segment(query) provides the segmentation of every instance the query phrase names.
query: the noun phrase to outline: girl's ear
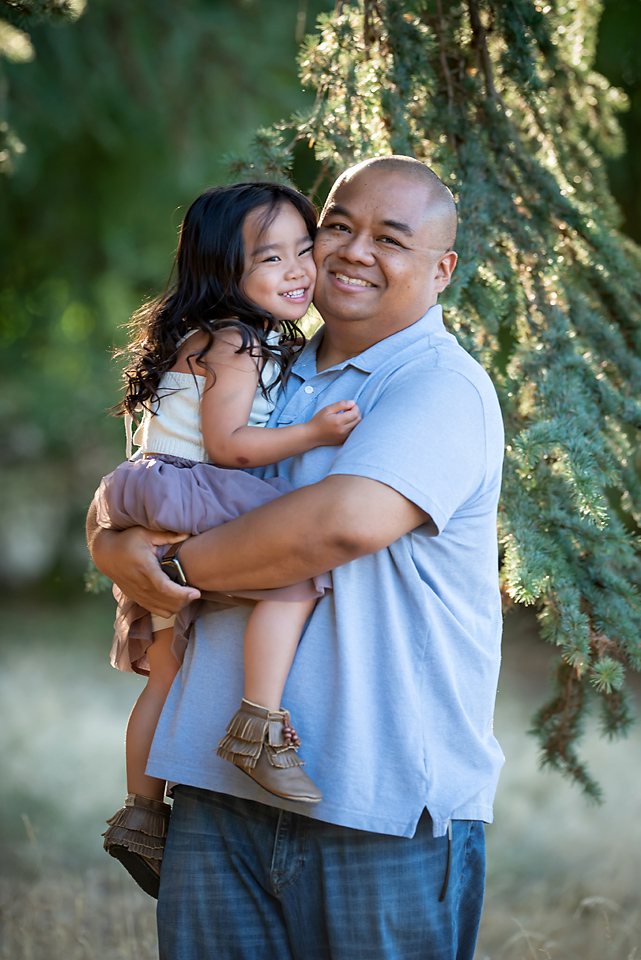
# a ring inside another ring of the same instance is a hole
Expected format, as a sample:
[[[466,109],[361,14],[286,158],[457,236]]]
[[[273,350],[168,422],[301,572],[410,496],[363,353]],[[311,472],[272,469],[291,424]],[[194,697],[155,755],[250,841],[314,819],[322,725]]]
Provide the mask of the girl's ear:
[[[440,293],[448,286],[458,259],[457,253],[453,251],[448,251],[438,262],[436,266],[435,281],[435,290]]]

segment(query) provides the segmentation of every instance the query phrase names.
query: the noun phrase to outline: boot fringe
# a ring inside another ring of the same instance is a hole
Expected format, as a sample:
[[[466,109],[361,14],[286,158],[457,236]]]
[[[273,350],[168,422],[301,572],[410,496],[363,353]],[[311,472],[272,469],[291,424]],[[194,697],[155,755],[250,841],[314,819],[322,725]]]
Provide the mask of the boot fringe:
[[[300,766],[304,766],[304,762],[299,758],[294,747],[288,747],[283,749],[277,750],[269,745],[264,745],[270,764],[275,767],[281,769],[285,769]]]
[[[269,723],[268,719],[251,716],[241,710],[235,713],[226,729],[228,735],[233,738],[244,741],[248,741],[256,743],[262,743]]]
[[[240,708],[234,715],[226,728],[227,732],[218,745],[217,756],[246,770],[253,770],[264,751],[270,765],[275,768],[284,770],[305,765],[297,755],[297,746],[290,740],[285,740],[284,727],[290,724],[289,714],[286,710],[271,711],[266,708],[243,699]]]
[[[105,839],[103,845],[107,852],[114,846],[122,846],[149,859],[161,861],[164,850],[164,840],[154,843],[145,842],[147,836],[120,826],[112,826],[102,835]]]
[[[252,758],[255,760],[259,757],[263,747],[262,741],[256,741],[250,742],[239,739],[229,734],[227,734],[219,743],[218,751],[226,752]]]
[[[253,756],[243,755],[235,751],[230,751],[220,746],[219,746],[216,752],[217,756],[243,769],[252,769],[255,767],[258,760],[258,756]]]
[[[318,803],[322,798],[322,794],[301,767],[305,766],[296,753],[300,742],[291,724],[289,713],[282,709],[275,711],[243,699],[240,710],[235,713],[227,727],[227,732],[218,745],[216,752],[220,758],[233,764],[249,776],[260,786],[271,794],[288,800],[305,803]]]
[[[152,837],[164,839],[167,834],[170,806],[166,803],[166,813],[136,805],[127,805],[119,809],[111,818],[106,821],[110,827],[123,827],[130,831],[140,833]]]
[[[266,753],[270,763],[274,768],[285,769],[300,766],[304,766],[304,762],[298,756],[293,747],[277,750],[266,744],[259,744],[256,750],[253,745],[239,743],[232,739],[230,743],[227,737],[221,742],[216,752],[219,757],[244,768],[254,769],[263,749]]]

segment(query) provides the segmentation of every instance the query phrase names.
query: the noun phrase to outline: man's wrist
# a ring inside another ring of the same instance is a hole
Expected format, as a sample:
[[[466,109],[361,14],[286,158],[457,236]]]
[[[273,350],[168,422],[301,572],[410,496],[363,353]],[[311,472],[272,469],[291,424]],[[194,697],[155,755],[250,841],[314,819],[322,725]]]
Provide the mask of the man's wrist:
[[[160,562],[161,568],[165,574],[170,579],[181,586],[189,586],[189,584],[182,564],[179,558],[178,554],[185,541],[180,541],[169,546]]]

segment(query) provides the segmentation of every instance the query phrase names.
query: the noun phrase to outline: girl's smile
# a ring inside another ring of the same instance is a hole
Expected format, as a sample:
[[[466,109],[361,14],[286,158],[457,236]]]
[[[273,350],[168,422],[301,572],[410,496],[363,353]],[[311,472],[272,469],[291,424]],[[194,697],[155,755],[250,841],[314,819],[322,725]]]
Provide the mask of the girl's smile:
[[[243,225],[243,242],[245,258],[245,266],[240,286],[245,297],[278,319],[297,320],[304,315],[312,299],[316,274],[312,253],[313,242],[302,217],[292,204],[285,201],[276,210],[272,220],[265,225],[267,210],[265,206],[254,209],[247,216]]]

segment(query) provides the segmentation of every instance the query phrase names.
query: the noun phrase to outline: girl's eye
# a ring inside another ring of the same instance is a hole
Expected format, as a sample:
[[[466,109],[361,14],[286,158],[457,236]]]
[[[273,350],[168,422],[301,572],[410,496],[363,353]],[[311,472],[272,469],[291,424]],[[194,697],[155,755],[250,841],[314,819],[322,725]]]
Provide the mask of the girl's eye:
[[[272,255],[261,262],[267,263],[272,262],[279,262],[280,258],[276,255]]]
[[[301,251],[299,255],[301,257],[311,253],[313,249],[313,245],[310,245]]]

